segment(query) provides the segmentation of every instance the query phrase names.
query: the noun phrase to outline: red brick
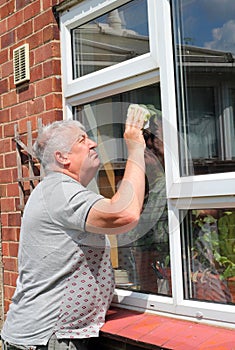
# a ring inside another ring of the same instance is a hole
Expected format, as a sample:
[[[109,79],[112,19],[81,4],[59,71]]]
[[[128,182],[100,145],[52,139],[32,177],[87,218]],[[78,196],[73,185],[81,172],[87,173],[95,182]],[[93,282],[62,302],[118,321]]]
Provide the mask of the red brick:
[[[61,2],[60,0],[44,0],[43,3],[43,8],[44,10],[49,8]]]
[[[10,117],[10,111],[7,109],[2,110],[0,111],[0,115],[1,123],[4,123],[9,122],[10,118],[9,115]],[[1,147],[0,149],[1,151]]]
[[[19,102],[21,102],[33,99],[35,96],[35,92],[34,85],[29,83],[30,84],[26,83],[25,85],[17,89],[17,90],[19,97]]]
[[[60,88],[60,79],[54,78],[56,77],[50,77],[36,83],[36,95],[38,96],[42,96],[48,94],[49,94],[52,92],[61,91]],[[59,79],[59,83],[58,85],[58,81]]]
[[[3,261],[4,269],[6,270],[13,271],[17,271],[17,260],[16,258],[8,257],[3,257]]]
[[[44,63],[43,64],[43,75],[44,77],[48,77],[52,75],[61,75],[61,63],[60,59],[55,59],[48,61]]]
[[[7,19],[8,18],[1,20],[1,34],[6,33],[8,32]],[[1,16],[1,8],[0,10],[0,18]]]
[[[35,83],[34,82],[42,79],[43,68],[42,64],[38,64],[37,66],[33,66],[31,69],[30,75],[30,79],[31,83]]]
[[[43,42],[46,43],[46,42],[54,40],[54,39],[59,40],[60,38],[60,36],[58,28],[56,25],[50,24],[52,25],[50,25],[43,29]]]
[[[46,112],[41,115],[42,121],[43,124],[46,125],[53,122],[58,120],[62,120],[63,118],[63,111],[61,110],[51,110]]]
[[[54,41],[52,44],[52,49],[53,57],[60,58],[61,56],[60,45],[60,41]]]
[[[9,271],[4,271],[4,283],[5,285],[9,285],[14,287],[16,286],[16,282],[18,275],[18,273],[17,272]]]
[[[35,1],[33,2],[24,9],[24,20],[27,21],[27,20],[32,18],[39,14],[40,12],[40,1]]]
[[[17,27],[19,24],[24,22],[23,13],[23,11],[18,11],[16,12],[12,15],[13,16],[8,17],[7,21],[8,25],[8,30],[10,30]]]
[[[0,140],[0,153],[4,153],[3,154],[11,151],[11,140],[9,139],[4,139]]]
[[[43,35],[42,31],[38,31],[40,32],[37,32],[31,35],[27,40],[28,44],[29,42],[30,50],[31,50],[41,46],[43,43]]]
[[[5,160],[3,154],[1,154],[0,157],[0,169],[3,168],[5,168],[5,161],[4,163]]]
[[[12,182],[13,178],[13,174],[11,169],[0,169],[0,183],[7,183]]]
[[[6,185],[6,194],[8,197],[12,197],[19,196],[19,190],[18,183],[10,183]]]
[[[18,173],[17,168],[13,168],[12,170],[13,178],[13,182],[16,182],[18,177]]]
[[[16,33],[18,41],[29,36],[30,36],[33,31],[33,22],[32,20],[28,20],[27,22],[21,25],[16,28]]]
[[[1,19],[2,19],[11,15],[14,11],[14,2],[12,1],[8,1],[5,5],[1,7]]]
[[[29,117],[31,115],[33,115],[38,114],[42,112],[44,109],[44,100],[41,98],[37,98],[39,99],[32,100],[29,102],[28,103],[27,109]]]
[[[14,82],[14,77],[12,74],[9,78],[9,91],[10,91],[16,88],[16,86]]]
[[[0,94],[6,93],[8,90],[8,79],[1,79],[0,90]],[[2,112],[1,110],[1,114],[2,116]]]
[[[54,17],[51,8],[49,8],[49,9],[39,14],[39,16],[38,16],[33,19],[34,23],[34,31],[38,31],[46,27],[46,26],[51,24],[54,20]]]
[[[4,212],[11,212],[15,211],[16,207],[15,209],[15,202],[14,198],[1,198],[1,211]]]
[[[12,107],[11,110],[11,121],[15,121],[25,117],[27,114],[27,105],[26,103],[22,103]]]
[[[6,197],[7,195],[7,185],[3,184],[0,184],[0,199],[2,197]]]
[[[11,285],[11,272],[8,271],[4,271],[4,284],[7,285]]]
[[[15,41],[15,31],[10,31],[12,32],[7,33],[1,37],[1,49],[3,49],[12,45]]]
[[[39,63],[45,62],[45,61],[54,57],[60,57],[60,48],[59,43],[55,42],[50,42],[48,43],[35,49],[34,56],[34,65],[36,65]]]
[[[62,108],[62,95],[60,94],[50,94],[45,97],[46,106],[46,110],[57,109]]]
[[[12,61],[7,61],[6,63],[2,64],[2,76],[3,78],[8,77],[13,74],[13,65]]]
[[[5,166],[8,168],[13,167],[17,165],[16,158],[16,152],[11,152],[13,153],[9,153],[5,155]]]
[[[12,257],[17,257],[18,255],[19,243],[17,242],[9,242],[9,256]]]
[[[14,1],[16,2],[16,10],[19,10],[23,8],[27,5],[31,3],[32,0],[18,0]]]
[[[15,230],[15,239],[13,239],[17,242],[19,242],[20,238],[20,226],[18,227],[10,227],[11,230],[11,228]]]
[[[8,124],[3,126],[3,132],[5,137],[14,137],[14,124],[16,123],[10,123]]]
[[[0,51],[0,64],[2,64],[8,60],[9,59],[8,54],[9,50],[8,52],[8,48],[5,49]]]
[[[21,217],[20,213],[9,213],[8,216],[8,224],[10,227],[15,226],[20,226],[21,224]]]
[[[4,227],[8,226],[8,214],[6,213],[0,213],[2,227],[2,231]],[[1,197],[0,200],[1,202]]]
[[[9,256],[9,243],[7,242],[2,242],[2,255],[5,256]]]
[[[62,89],[61,82],[61,77],[56,76],[55,78],[54,76],[53,83],[53,91],[55,92],[59,92],[60,94]]]
[[[16,91],[9,91],[8,93],[2,96],[3,109],[4,108],[9,107],[15,105],[17,102],[17,96],[15,92]]]

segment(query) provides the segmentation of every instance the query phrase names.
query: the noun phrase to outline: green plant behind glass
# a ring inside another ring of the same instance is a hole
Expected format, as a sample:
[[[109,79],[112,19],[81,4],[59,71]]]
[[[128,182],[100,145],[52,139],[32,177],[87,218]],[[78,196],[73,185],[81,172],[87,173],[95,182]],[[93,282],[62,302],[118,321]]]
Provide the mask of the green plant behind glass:
[[[214,273],[219,273],[221,279],[226,279],[235,276],[235,214],[231,211],[225,211],[221,217],[217,218],[209,214],[205,215],[201,215],[201,210],[193,210],[193,215],[195,219],[193,221],[194,239],[194,244],[192,248],[193,255],[193,259],[197,259],[201,269],[210,269]]]

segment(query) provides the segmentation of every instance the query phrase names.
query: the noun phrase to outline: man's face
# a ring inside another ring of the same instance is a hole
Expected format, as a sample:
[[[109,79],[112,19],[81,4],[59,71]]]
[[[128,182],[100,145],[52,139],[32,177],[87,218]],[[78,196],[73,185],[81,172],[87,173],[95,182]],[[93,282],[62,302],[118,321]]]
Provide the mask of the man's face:
[[[100,161],[97,153],[95,149],[97,147],[97,143],[92,140],[88,138],[87,134],[82,130],[80,129],[77,136],[77,140],[73,144],[69,153],[68,152],[68,157],[70,161],[69,170],[70,172],[78,177],[80,183],[85,186],[92,180],[96,173],[100,165]]]

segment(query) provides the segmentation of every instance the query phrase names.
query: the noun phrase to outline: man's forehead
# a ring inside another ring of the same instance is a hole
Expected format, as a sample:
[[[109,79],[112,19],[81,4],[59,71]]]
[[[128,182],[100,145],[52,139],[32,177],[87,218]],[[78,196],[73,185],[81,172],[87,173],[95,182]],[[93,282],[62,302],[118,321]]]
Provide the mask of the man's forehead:
[[[87,134],[83,129],[79,128],[75,131],[77,132],[74,134],[74,140],[75,140],[74,142],[80,141],[81,140],[86,137],[87,137]]]
[[[76,134],[78,137],[81,136],[87,136],[87,133],[85,132],[86,131],[80,128],[78,130],[77,128]]]

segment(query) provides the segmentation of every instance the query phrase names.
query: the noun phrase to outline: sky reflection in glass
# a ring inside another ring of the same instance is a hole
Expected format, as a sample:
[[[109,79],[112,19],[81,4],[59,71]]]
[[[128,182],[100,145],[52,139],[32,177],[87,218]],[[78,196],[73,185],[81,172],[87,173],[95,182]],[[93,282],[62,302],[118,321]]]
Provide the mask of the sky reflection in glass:
[[[183,44],[191,45],[204,48],[235,53],[235,0],[181,0],[181,9],[183,32],[182,38]]]

